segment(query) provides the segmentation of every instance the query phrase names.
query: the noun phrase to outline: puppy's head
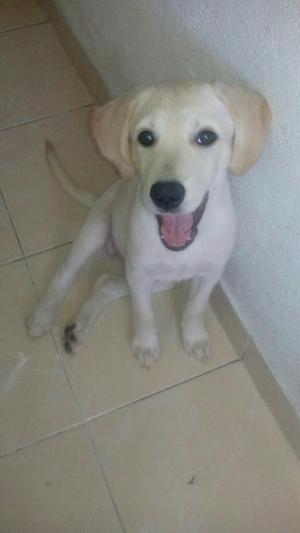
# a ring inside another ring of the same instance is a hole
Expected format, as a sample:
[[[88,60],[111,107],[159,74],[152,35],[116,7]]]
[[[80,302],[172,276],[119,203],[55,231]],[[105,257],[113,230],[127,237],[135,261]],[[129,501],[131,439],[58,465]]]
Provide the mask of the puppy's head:
[[[178,84],[154,86],[114,100],[95,109],[92,116],[92,129],[102,155],[112,162],[121,176],[126,177],[136,174],[140,177],[141,183],[140,190],[141,200],[146,209],[158,217],[161,237],[165,245],[172,249],[183,249],[191,243],[195,235],[198,222],[209,192],[216,181],[222,179],[228,170],[237,175],[243,174],[253,165],[260,155],[264,146],[270,121],[271,115],[267,102],[260,94],[236,87],[227,86],[222,84],[202,85],[196,82],[187,82]]]

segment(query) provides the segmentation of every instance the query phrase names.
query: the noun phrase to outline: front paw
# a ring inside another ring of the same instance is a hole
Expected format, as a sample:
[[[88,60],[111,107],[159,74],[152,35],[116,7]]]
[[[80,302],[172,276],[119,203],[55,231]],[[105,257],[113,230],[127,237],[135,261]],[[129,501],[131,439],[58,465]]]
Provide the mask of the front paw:
[[[203,324],[198,325],[192,324],[187,325],[183,326],[183,347],[186,352],[202,362],[206,362],[210,357],[212,353],[212,343],[208,333],[206,329]]]
[[[144,368],[150,368],[157,359],[159,358],[160,352],[159,346],[157,342],[149,343],[144,343],[137,339],[134,339],[133,344],[133,350],[134,354],[140,362]]]
[[[197,359],[203,362],[209,361],[212,351],[212,344],[210,338],[206,338],[200,339],[192,341],[188,340],[183,341],[183,345],[184,349],[188,354],[193,355]]]

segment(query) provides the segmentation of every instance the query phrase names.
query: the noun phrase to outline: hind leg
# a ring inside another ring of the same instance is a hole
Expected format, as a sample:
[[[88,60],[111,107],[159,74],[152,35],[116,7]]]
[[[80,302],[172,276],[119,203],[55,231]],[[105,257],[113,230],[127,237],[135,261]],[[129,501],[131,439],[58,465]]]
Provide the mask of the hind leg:
[[[73,353],[78,351],[82,344],[83,338],[94,323],[99,314],[108,303],[116,299],[120,298],[129,294],[129,289],[125,279],[110,275],[104,275],[99,278],[95,285],[91,295],[83,305],[76,320],[73,323],[66,326],[64,332],[64,344],[65,350],[69,353]]]
[[[84,265],[105,245],[110,229],[110,207],[113,194],[113,187],[105,193],[91,209],[84,224],[74,242],[67,258],[63,263],[54,277],[48,289],[27,322],[29,334],[33,336],[39,336],[51,329],[56,319],[60,307],[68,290],[72,285],[76,279]]]
[[[66,326],[64,332],[64,344],[65,350],[69,353],[74,353],[78,351],[82,344],[84,337],[106,305],[110,302],[130,294],[129,287],[125,279],[110,275],[102,275],[95,285],[90,297],[83,305],[76,320],[72,323]],[[152,358],[149,353],[138,351],[134,339],[133,347],[134,353],[140,361],[142,365],[148,367],[153,363],[156,357]],[[159,292],[171,288],[174,283],[158,283],[153,288],[153,292]]]

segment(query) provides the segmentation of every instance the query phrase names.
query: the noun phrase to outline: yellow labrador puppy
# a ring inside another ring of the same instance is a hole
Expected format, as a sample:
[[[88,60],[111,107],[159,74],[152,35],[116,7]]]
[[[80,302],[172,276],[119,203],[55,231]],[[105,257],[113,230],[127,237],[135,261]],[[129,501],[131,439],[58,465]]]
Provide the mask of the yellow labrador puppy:
[[[228,170],[237,175],[243,174],[255,163],[263,150],[271,118],[270,109],[265,99],[259,93],[218,83],[201,85],[198,81],[154,86],[113,100],[95,109],[92,118],[92,129],[101,152],[116,168],[122,178],[98,199],[86,192],[76,189],[67,176],[53,149],[48,145],[48,161],[53,171],[65,189],[90,209],[84,225],[74,242],[69,255],[55,276],[45,295],[28,321],[30,335],[41,335],[52,327],[66,293],[87,261],[97,252],[108,244],[116,249],[124,260],[125,278],[121,279],[108,275],[100,277],[90,297],[84,304],[76,320],[65,328],[64,343],[67,351],[74,351],[81,345],[84,335],[107,303],[127,294],[131,296],[134,329],[133,350],[143,365],[149,366],[159,355],[159,346],[151,300],[152,293],[172,286],[182,280],[190,280],[190,293],[183,312],[182,323],[182,339],[185,350],[200,358],[210,351],[210,341],[202,319],[211,291],[220,278],[234,247],[236,232],[236,223],[227,176]]]

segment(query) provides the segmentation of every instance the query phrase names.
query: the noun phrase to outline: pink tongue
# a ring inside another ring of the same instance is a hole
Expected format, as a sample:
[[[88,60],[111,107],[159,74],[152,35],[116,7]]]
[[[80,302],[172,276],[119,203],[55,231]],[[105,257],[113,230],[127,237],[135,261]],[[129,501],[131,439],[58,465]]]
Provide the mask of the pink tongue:
[[[183,214],[177,214],[167,213],[169,214],[160,215],[161,225],[161,233],[163,237],[166,244],[171,247],[181,247],[185,245],[188,240],[191,236],[191,230],[193,223],[193,213]]]

